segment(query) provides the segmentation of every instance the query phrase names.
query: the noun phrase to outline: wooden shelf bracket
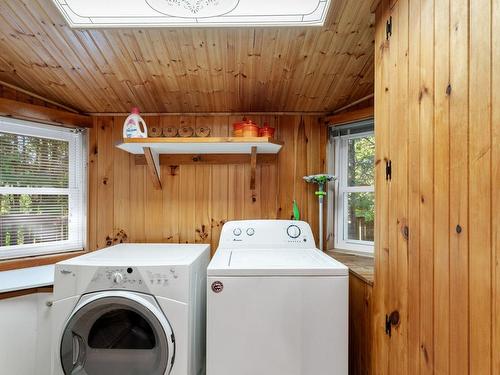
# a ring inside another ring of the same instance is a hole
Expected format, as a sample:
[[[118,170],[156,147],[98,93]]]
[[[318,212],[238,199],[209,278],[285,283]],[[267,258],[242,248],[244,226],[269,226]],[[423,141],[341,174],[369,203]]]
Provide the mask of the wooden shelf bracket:
[[[157,190],[161,190],[162,188],[160,174],[161,169],[160,168],[159,153],[152,151],[150,147],[143,147],[144,153],[148,170],[153,181],[153,185]]]
[[[251,161],[250,163],[251,167],[250,186],[250,190],[255,190],[256,184],[256,176],[257,156],[257,148],[256,146],[252,146],[251,151]]]

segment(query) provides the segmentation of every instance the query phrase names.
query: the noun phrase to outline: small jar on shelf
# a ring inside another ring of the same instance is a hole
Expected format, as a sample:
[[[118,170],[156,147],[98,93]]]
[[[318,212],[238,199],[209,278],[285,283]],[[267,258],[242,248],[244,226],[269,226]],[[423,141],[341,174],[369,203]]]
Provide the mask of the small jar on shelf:
[[[243,137],[258,137],[259,135],[259,126],[251,121],[252,120],[249,120],[244,124],[243,129]]]
[[[246,120],[244,118],[242,121],[236,122],[233,125],[233,137],[243,137],[243,128],[245,124]]]
[[[271,127],[266,121],[263,126],[259,131],[259,136],[261,137],[274,138],[275,128]]]

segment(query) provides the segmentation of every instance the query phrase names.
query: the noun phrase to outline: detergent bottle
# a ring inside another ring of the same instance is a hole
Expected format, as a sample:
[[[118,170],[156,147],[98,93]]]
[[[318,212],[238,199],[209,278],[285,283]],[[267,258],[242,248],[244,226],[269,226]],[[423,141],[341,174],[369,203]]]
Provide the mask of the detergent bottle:
[[[145,122],[139,114],[140,113],[139,108],[136,107],[132,108],[131,113],[125,121],[123,129],[123,138],[148,138],[147,131],[147,127]]]

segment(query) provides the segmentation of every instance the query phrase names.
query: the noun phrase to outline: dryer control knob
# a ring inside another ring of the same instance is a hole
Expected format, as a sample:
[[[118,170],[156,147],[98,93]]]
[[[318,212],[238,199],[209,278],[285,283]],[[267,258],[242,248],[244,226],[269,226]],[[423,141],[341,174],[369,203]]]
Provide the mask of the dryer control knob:
[[[241,228],[236,228],[233,230],[233,234],[236,236],[240,236],[242,233],[242,232]]]
[[[119,284],[122,283],[124,277],[123,276],[120,272],[115,272],[112,277],[113,281],[115,284]]]
[[[287,232],[288,236],[294,239],[298,238],[301,234],[301,232],[300,228],[296,225],[291,225],[287,228]]]

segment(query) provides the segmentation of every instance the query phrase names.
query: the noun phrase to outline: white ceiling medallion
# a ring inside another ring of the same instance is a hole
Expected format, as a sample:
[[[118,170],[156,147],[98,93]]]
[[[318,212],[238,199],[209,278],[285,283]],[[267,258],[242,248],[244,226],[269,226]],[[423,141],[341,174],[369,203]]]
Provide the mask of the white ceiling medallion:
[[[243,27],[270,26],[320,26],[324,24],[331,0],[52,0],[61,12],[70,26],[75,28],[150,27],[230,27],[239,26]]]
[[[173,17],[190,18],[200,18],[222,16],[234,10],[238,4],[240,0],[146,0],[149,6],[160,13]]]

